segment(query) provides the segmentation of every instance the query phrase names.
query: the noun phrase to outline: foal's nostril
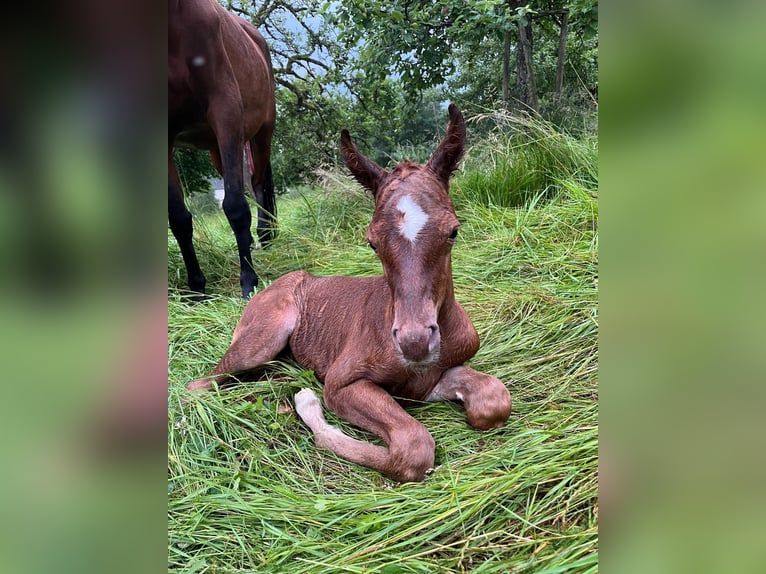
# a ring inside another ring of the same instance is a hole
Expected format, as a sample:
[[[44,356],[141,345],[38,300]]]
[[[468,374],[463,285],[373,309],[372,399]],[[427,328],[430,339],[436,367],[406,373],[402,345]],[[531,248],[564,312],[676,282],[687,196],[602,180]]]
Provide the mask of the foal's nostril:
[[[394,328],[392,331],[393,336],[396,340],[398,337],[399,330],[398,328]]]
[[[436,324],[429,326],[428,347],[429,352],[433,352],[437,350],[440,344],[439,328]]]

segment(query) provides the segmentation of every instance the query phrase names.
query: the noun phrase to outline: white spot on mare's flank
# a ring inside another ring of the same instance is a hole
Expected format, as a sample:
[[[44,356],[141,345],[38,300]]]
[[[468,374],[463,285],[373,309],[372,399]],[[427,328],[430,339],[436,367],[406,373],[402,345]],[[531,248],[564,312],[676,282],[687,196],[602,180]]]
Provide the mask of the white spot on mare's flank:
[[[198,55],[193,58],[191,62],[193,66],[200,67],[204,65],[206,61],[204,56],[200,55]]]
[[[399,201],[396,207],[403,216],[399,224],[399,230],[401,234],[411,242],[415,241],[416,237],[428,221],[428,216],[416,202],[409,195],[405,195]]]

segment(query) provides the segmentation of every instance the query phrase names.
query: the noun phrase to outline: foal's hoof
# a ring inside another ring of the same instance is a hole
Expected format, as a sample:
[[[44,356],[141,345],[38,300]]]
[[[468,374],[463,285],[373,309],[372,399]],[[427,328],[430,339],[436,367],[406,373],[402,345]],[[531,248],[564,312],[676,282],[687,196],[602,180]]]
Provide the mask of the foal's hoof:
[[[210,390],[212,387],[212,380],[208,379],[197,379],[187,384],[187,390],[194,392],[202,392]]]
[[[309,417],[318,413],[321,415],[322,408],[319,400],[315,393],[309,388],[305,388],[294,395],[295,410],[304,421]]]

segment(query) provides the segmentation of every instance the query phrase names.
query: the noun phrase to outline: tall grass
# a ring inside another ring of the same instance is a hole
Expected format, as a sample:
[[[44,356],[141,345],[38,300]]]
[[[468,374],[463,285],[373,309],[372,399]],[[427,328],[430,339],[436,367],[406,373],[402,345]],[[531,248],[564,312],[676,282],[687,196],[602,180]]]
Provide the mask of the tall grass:
[[[495,127],[488,136],[489,141],[482,141],[469,152],[464,174],[456,181],[456,188],[471,201],[504,207],[518,207],[535,197],[551,197],[569,182],[575,182],[587,189],[595,189],[597,184],[597,141],[595,137],[584,136],[577,138],[559,130],[552,124],[538,117],[500,112],[474,116],[472,122],[492,122]]]
[[[453,253],[456,295],[470,313],[483,343],[471,366],[502,378],[513,395],[514,411],[505,427],[481,434],[467,425],[461,407],[446,403],[418,405],[410,412],[430,430],[436,442],[436,466],[423,483],[398,485],[372,470],[356,466],[314,446],[309,431],[292,411],[292,395],[302,387],[322,388],[311,373],[292,363],[275,363],[264,380],[189,398],[183,384],[208,372],[224,352],[244,303],[236,297],[238,268],[230,231],[223,216],[207,217],[197,225],[202,266],[209,278],[210,302],[192,306],[182,299],[184,272],[175,244],[169,240],[169,437],[168,452],[169,572],[428,572],[595,572],[597,568],[597,261],[598,247],[595,172],[592,165],[576,165],[583,158],[560,158],[546,168],[553,187],[538,190],[514,208],[476,195],[465,182],[495,169],[491,159],[511,152],[500,137],[475,145],[454,190],[462,229]],[[267,282],[298,267],[320,274],[376,275],[381,267],[363,239],[373,202],[338,168],[324,172],[316,190],[281,200],[280,233],[272,248],[254,253],[257,273]],[[326,412],[328,420],[356,438],[372,440],[369,435]],[[573,152],[589,157],[591,142],[570,141]]]

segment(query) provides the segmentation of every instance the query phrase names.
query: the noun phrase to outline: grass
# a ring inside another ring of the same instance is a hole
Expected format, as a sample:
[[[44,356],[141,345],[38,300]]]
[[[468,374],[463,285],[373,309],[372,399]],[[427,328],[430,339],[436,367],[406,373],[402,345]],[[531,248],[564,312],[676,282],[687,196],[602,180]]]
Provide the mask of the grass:
[[[595,189],[597,185],[597,143],[595,137],[584,136],[576,138],[557,129],[551,124],[536,117],[512,114],[501,111],[472,118],[473,122],[491,121],[496,128],[488,135],[489,141],[482,141],[469,152],[464,173],[459,180],[459,186],[471,201],[506,207],[519,207],[537,197],[551,197],[568,184],[575,183],[587,189]]]
[[[175,242],[169,240],[169,321],[168,568],[170,572],[376,572],[387,573],[478,572],[595,572],[598,568],[597,535],[598,513],[597,490],[598,424],[597,387],[597,212],[595,174],[580,177],[593,166],[570,170],[564,161],[549,168],[555,189],[541,189],[513,208],[474,194],[467,182],[478,171],[491,172],[492,164],[479,161],[508,150],[494,138],[471,149],[464,172],[456,175],[453,192],[463,228],[453,254],[456,295],[468,311],[481,336],[482,347],[470,365],[504,379],[514,399],[514,411],[505,427],[482,434],[467,425],[461,407],[444,403],[419,405],[409,411],[430,430],[436,442],[436,466],[423,483],[399,485],[372,470],[356,466],[314,446],[308,430],[292,411],[292,396],[302,387],[322,388],[313,375],[293,363],[275,363],[266,379],[189,399],[183,384],[208,372],[225,350],[244,303],[238,299],[238,273],[231,232],[222,214],[196,222],[197,244],[212,300],[192,306],[182,298],[185,274]],[[338,169],[322,173],[316,190],[280,199],[280,235],[271,249],[254,252],[256,271],[266,283],[295,268],[322,274],[376,274],[381,267],[363,239],[373,202]],[[356,438],[371,440],[371,436],[326,412],[328,420]]]

